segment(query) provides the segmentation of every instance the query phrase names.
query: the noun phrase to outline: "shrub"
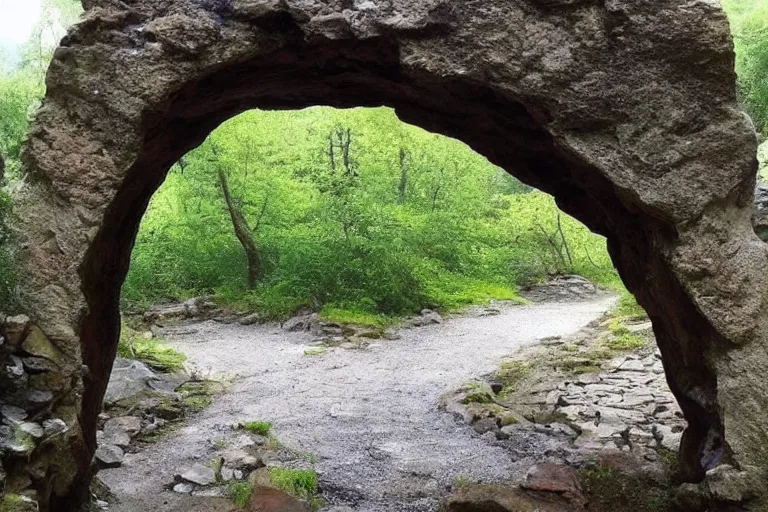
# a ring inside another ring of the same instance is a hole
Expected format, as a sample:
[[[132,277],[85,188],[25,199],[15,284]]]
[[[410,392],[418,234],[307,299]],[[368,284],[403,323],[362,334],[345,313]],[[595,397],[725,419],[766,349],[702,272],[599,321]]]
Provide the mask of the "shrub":
[[[250,421],[242,424],[242,429],[258,435],[264,436],[268,436],[272,427],[272,423],[264,421]]]

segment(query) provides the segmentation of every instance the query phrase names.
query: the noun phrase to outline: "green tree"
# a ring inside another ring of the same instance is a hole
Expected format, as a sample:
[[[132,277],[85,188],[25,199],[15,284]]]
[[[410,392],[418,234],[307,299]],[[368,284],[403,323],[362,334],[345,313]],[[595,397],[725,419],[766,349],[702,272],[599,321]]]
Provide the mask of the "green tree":
[[[768,4],[762,0],[723,0],[722,4],[728,14],[732,29],[736,53],[736,70],[738,74],[740,95],[748,111],[754,120],[759,131],[765,133],[768,127]]]

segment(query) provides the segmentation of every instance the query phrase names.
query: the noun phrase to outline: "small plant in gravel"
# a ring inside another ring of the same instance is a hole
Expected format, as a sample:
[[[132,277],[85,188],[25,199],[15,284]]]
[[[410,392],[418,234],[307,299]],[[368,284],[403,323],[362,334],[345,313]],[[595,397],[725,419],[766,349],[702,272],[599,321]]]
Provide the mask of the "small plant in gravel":
[[[253,491],[253,486],[248,482],[243,482],[231,481],[227,483],[226,493],[236,506],[242,508],[246,506],[249,502]]]
[[[304,350],[304,355],[309,356],[317,356],[325,354],[328,350],[324,347],[315,347],[317,348],[312,348]]]
[[[272,423],[265,421],[249,421],[251,422],[246,422],[241,425],[242,429],[255,434],[263,436],[268,436],[272,427]]]
[[[271,467],[269,471],[271,482],[279,489],[298,498],[308,501],[313,507],[313,509],[319,508],[321,501],[317,495],[318,485],[318,480],[316,472],[309,470],[304,470],[275,467]]]
[[[472,483],[471,479],[465,475],[456,475],[452,480],[452,484],[453,488],[461,488],[470,486]]]

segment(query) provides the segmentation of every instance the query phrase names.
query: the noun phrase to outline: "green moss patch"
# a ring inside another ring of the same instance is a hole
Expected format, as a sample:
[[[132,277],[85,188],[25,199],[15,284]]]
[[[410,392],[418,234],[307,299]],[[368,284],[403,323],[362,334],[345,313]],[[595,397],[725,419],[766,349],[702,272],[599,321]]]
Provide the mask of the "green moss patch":
[[[241,427],[242,429],[255,434],[263,436],[268,436],[271,430],[272,426],[272,422],[262,421],[251,421],[242,423]]]
[[[118,346],[118,355],[123,358],[134,359],[141,361],[154,370],[166,373],[173,373],[181,370],[183,364],[186,360],[186,356],[171,347],[161,340],[143,338],[141,334],[131,329],[123,321],[121,332],[121,337]]]

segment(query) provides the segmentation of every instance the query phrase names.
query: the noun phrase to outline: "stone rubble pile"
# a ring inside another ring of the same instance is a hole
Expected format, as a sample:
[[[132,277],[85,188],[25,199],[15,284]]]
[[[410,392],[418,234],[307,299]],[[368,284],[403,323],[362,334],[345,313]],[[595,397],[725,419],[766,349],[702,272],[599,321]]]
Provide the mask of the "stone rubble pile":
[[[185,418],[189,408],[184,397],[204,395],[214,392],[214,381],[200,381],[186,373],[168,374],[156,373],[140,361],[118,358],[115,363],[105,395],[104,403],[105,409],[99,417],[99,429],[97,433],[98,446],[95,455],[97,466],[101,469],[119,467],[122,463],[126,453],[138,450],[136,442],[154,434],[170,423],[177,422]]]
[[[65,377],[71,369],[72,363],[58,347],[27,317],[22,315],[6,317],[0,313],[0,492],[0,509],[4,510],[5,500],[14,499],[14,511],[37,510],[37,484],[45,479],[50,455],[58,444],[66,444],[73,425],[77,425],[76,411],[67,398],[72,390],[72,382]],[[21,461],[28,462],[24,471],[17,470],[26,466]]]
[[[275,467],[308,470],[313,470],[313,466],[304,455],[271,441],[268,437],[242,430],[240,425],[233,425],[230,434],[216,440],[214,444],[216,450],[208,464],[194,463],[181,469],[167,488],[177,493],[205,497],[226,496],[225,487],[229,482],[248,482],[255,487],[272,485],[269,468]]]
[[[504,445],[521,456],[535,455],[545,459],[553,454],[561,461],[579,466],[590,453],[612,450],[626,452],[649,461],[657,461],[661,451],[677,452],[686,423],[681,410],[668,387],[659,353],[643,349],[635,353],[625,352],[606,361],[595,371],[566,375],[561,372],[535,374],[516,384],[518,389],[506,389],[498,382],[476,382],[442,398],[441,407],[472,425],[476,432]],[[590,326],[567,341],[558,338],[542,340],[541,347],[562,359],[567,354],[575,360],[588,352],[561,352],[564,346],[576,347],[573,341],[584,346],[587,339],[595,340],[601,336],[601,329]],[[626,329],[636,332],[648,331],[648,323],[626,325]]]
[[[571,301],[588,299],[594,297],[598,292],[597,288],[592,282],[585,278],[577,275],[563,275],[559,276],[555,276],[545,283],[537,284],[523,291],[525,298],[535,302],[558,301]]]

